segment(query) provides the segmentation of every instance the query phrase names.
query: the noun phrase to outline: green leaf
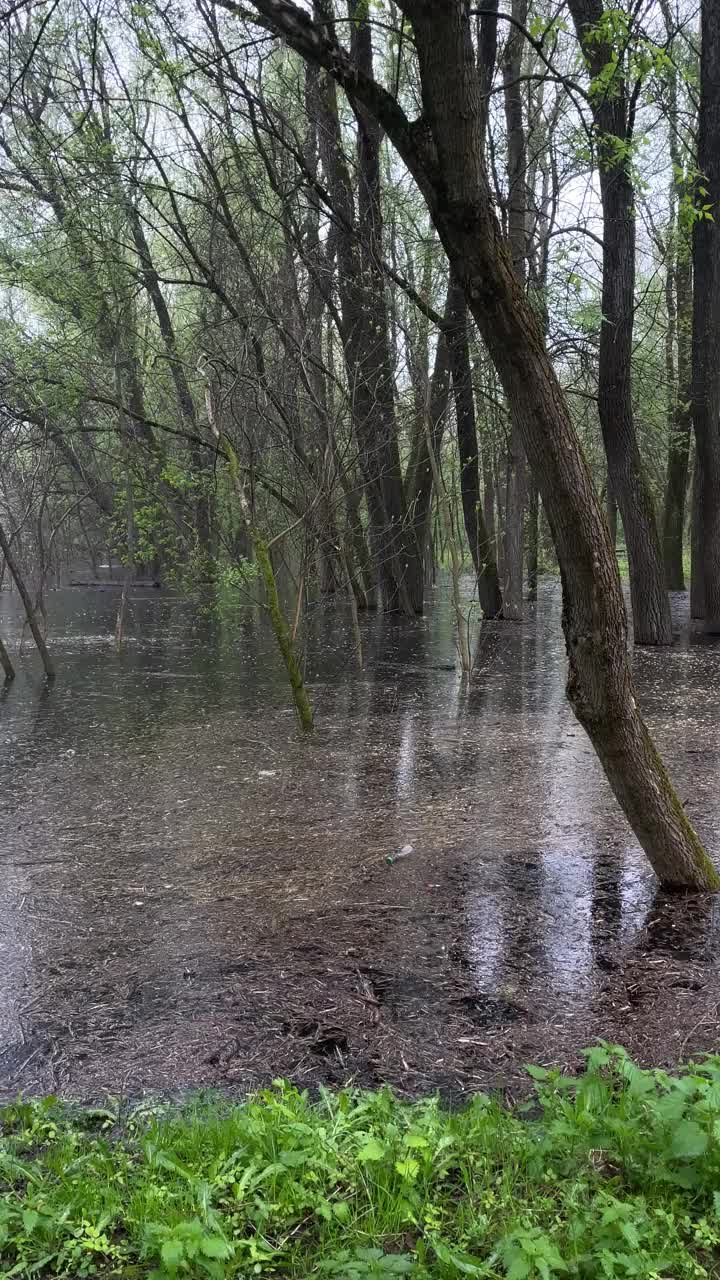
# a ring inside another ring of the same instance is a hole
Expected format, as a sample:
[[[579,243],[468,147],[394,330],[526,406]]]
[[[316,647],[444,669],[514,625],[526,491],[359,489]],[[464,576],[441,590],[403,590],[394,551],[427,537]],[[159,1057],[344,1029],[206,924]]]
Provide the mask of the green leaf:
[[[370,1137],[366,1143],[358,1153],[358,1159],[363,1162],[370,1162],[379,1161],[383,1159],[385,1155],[385,1149],[375,1138]]]
[[[680,1091],[675,1090],[658,1099],[653,1106],[653,1113],[661,1123],[679,1127],[680,1122],[687,1108],[687,1100]]]
[[[423,1135],[410,1133],[406,1137],[403,1144],[410,1149],[418,1149],[420,1150],[429,1148],[429,1142]]]
[[[408,1255],[399,1255],[386,1255],[380,1265],[383,1272],[390,1275],[405,1275],[411,1273],[415,1268],[415,1261]]]
[[[300,1167],[304,1165],[308,1162],[309,1156],[308,1152],[304,1151],[287,1151],[280,1154],[280,1161],[282,1165],[291,1168]]]
[[[163,1242],[161,1249],[161,1257],[164,1265],[169,1267],[174,1268],[180,1265],[184,1256],[184,1249],[182,1241],[172,1238]]]
[[[695,1121],[683,1121],[674,1131],[670,1148],[670,1154],[673,1158],[696,1159],[704,1154],[708,1145],[708,1134]]]
[[[217,1259],[230,1257],[232,1249],[229,1243],[220,1236],[212,1236],[204,1239],[201,1243],[201,1251],[204,1256]]]
[[[473,1276],[479,1276],[487,1274],[485,1266],[481,1260],[459,1250],[451,1249],[441,1242],[435,1242],[433,1247],[439,1261],[463,1274]]]

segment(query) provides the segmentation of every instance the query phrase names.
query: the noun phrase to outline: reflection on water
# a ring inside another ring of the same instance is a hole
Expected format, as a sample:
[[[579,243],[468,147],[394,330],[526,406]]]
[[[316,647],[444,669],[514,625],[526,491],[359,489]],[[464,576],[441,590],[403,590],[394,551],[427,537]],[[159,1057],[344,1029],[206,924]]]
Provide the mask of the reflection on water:
[[[652,877],[610,795],[592,751],[564,702],[565,664],[556,584],[546,583],[536,612],[523,624],[490,624],[478,637],[475,677],[465,686],[455,671],[451,615],[442,598],[418,621],[363,618],[366,671],[355,670],[350,631],[341,609],[318,609],[310,628],[305,665],[319,724],[312,743],[299,740],[265,615],[255,605],[220,616],[163,593],[142,591],[133,601],[127,649],[118,657],[112,644],[117,594],[67,589],[50,597],[51,641],[60,675],[49,689],[31,653],[0,701],[0,1087],[86,1092],[150,1089],[232,1080],[245,1084],[278,1072],[466,1087],[507,1075],[522,1058],[569,1054],[598,1034],[624,1040],[650,1056],[686,1047],[689,1030],[711,1037],[720,931],[714,903],[658,898]],[[641,698],[690,813],[712,848],[718,845],[720,725],[716,707],[720,650],[681,638],[671,653],[638,652],[634,659]],[[7,593],[0,597],[2,634],[17,638],[18,618]],[[389,869],[385,855],[406,842],[415,848],[412,857]]]

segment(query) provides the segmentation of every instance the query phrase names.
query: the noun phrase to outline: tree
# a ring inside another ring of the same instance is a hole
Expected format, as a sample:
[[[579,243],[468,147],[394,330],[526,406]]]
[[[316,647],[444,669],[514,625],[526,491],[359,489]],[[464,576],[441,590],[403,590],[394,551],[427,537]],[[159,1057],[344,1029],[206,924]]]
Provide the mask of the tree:
[[[46,645],[31,596],[12,550],[9,539],[1,523],[0,525],[0,551],[15,583],[22,601],[28,624],[43,664],[48,680],[55,679],[55,667]],[[4,659],[2,664],[7,678],[12,678],[13,670],[8,658],[6,663],[7,652],[3,646]]]
[[[451,278],[448,298],[449,328],[447,338],[450,355],[460,467],[460,481],[464,523],[478,584],[478,597],[484,616],[490,618],[503,617],[503,604],[492,542],[486,527],[481,499],[478,463],[479,451],[467,329],[467,304],[462,286]]]
[[[423,596],[422,556],[407,508],[398,445],[383,277],[378,264],[382,256],[382,209],[380,195],[380,129],[374,116],[360,103],[354,104],[357,126],[357,198],[344,153],[333,79],[324,77],[317,90],[319,148],[334,203],[340,214],[338,229],[338,281],[342,313],[341,334],[353,409],[353,421],[366,488],[374,559],[386,611],[422,612]],[[353,7],[353,51],[365,75],[372,76],[372,50],[369,26],[358,5]],[[321,18],[325,7],[317,5]]]
[[[673,170],[669,191],[669,223],[665,246],[666,268],[666,354],[668,449],[663,524],[663,550],[666,584],[670,591],[683,591],[685,587],[683,553],[690,443],[692,431],[692,268],[689,240],[681,216],[687,169],[681,150],[678,71],[672,61],[667,74],[667,108],[670,158]],[[673,49],[674,31],[668,0],[660,0],[668,41]]]
[[[603,259],[602,314],[600,334],[598,407],[613,494],[621,513],[628,552],[635,642],[659,646],[672,643],[672,627],[660,544],[651,492],[647,483],[635,429],[632,399],[632,358],[635,299],[635,195],[632,173],[632,152],[639,79],[629,84],[629,64],[634,37],[631,18],[619,9],[605,10],[601,0],[569,0],[569,6],[591,78],[590,101],[593,115],[603,214]]]
[[[507,138],[507,162],[508,178],[507,211],[508,239],[514,268],[524,285],[527,277],[528,235],[528,168],[526,134],[523,116],[523,84],[522,80],[523,32],[527,20],[528,0],[512,0],[512,19],[506,40],[503,64],[503,80]],[[504,617],[521,619],[523,611],[524,533],[527,486],[526,463],[519,424],[513,418],[508,450],[505,542]]]
[[[693,421],[696,446],[698,525],[702,558],[700,565],[694,560],[692,573],[702,572],[705,630],[710,634],[720,634],[720,359],[720,214],[720,25],[720,10],[713,0],[703,0],[701,11],[701,58],[698,157],[700,176],[696,214],[693,231]]]
[[[396,96],[359,67],[328,25],[318,24],[289,0],[251,0],[259,16],[299,54],[325,68],[342,87],[372,113],[386,131],[426,199],[433,221],[498,372],[538,485],[554,539],[563,582],[563,619],[569,662],[568,695],[576,715],[588,733],[619,802],[663,884],[717,890],[720,880],[680,804],[637,706],[627,658],[625,613],[618,571],[603,515],[536,317],[513,268],[510,248],[501,233],[492,205],[482,146],[482,112],[468,0],[402,0],[399,8],[413,28],[422,100],[422,116],[411,122]]]
[[[2,666],[4,674],[4,681],[8,683],[15,678],[15,671],[7,648],[3,641],[2,636],[0,636],[0,666]]]

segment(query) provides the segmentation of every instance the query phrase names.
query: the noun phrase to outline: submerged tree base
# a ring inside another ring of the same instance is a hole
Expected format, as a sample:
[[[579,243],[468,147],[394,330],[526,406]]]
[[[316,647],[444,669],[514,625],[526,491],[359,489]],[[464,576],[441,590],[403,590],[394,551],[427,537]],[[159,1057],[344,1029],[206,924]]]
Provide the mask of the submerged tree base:
[[[86,1111],[60,1106],[54,1101],[22,1102],[0,1109],[4,1142],[0,1189],[0,1259],[4,1275],[161,1277],[324,1276],[352,1280],[408,1275],[423,1280],[468,1275],[478,1277],[672,1276],[679,1280],[716,1275],[720,1260],[719,1182],[720,1057],[711,1057],[674,1075],[639,1069],[622,1049],[602,1043],[588,1052],[585,1072],[576,1078],[529,1067],[536,1084],[532,1119],[479,1093],[460,1112],[446,1109],[436,1098],[408,1104],[386,1090],[374,1093],[323,1091],[315,1101],[282,1081],[237,1106],[220,1097],[201,1098],[179,1108],[144,1104],[122,1115],[116,1103]]]

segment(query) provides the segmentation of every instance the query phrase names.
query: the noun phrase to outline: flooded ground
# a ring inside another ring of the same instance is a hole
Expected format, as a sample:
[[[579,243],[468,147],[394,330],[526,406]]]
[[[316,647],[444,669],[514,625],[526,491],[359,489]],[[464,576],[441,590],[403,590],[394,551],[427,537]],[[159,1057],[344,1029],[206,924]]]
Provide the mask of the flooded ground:
[[[49,690],[32,655],[0,704],[0,1092],[52,1091],[85,1098],[212,1085],[242,1090],[281,1074],[302,1082],[389,1082],[410,1091],[521,1088],[523,1062],[574,1064],[579,1049],[599,1036],[624,1042],[644,1063],[664,1063],[718,1044],[720,909],[712,900],[663,899],[609,792],[588,743],[566,707],[558,587],[549,581],[526,623],[489,625],[480,638],[476,672],[468,689],[456,674],[450,613],[439,599],[422,621],[363,620],[367,668],[355,671],[348,626],[333,608],[313,618],[307,672],[319,723],[312,741],[299,740],[267,624],[254,607],[218,618],[164,592],[138,591],[133,599],[126,653],[112,649],[116,593],[67,589],[50,597],[51,640],[60,676]],[[720,852],[720,648],[688,642],[684,597],[677,598],[678,645],[668,653],[637,652],[634,662],[643,704],[689,812],[716,855]],[[3,632],[13,635],[12,601],[2,596]],[[409,842],[414,852],[391,866],[385,856]]]

